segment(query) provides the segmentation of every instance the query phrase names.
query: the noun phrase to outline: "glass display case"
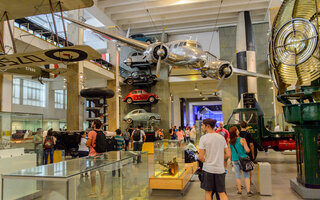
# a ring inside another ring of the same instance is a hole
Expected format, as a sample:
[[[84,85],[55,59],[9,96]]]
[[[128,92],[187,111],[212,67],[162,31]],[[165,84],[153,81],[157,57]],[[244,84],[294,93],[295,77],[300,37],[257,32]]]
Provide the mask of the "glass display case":
[[[168,177],[177,178],[181,176],[184,172],[185,171],[184,166],[184,146],[183,141],[179,140],[159,140],[154,142],[154,176],[157,177]]]
[[[93,198],[118,200],[145,199],[149,199],[148,174],[148,158],[146,152],[115,151],[103,154],[97,157],[85,157],[37,167],[22,170],[12,173],[6,174],[2,176],[2,200],[11,199],[83,199]],[[95,181],[95,194],[92,190],[92,181],[93,176]],[[139,164],[137,157],[141,157]]]
[[[9,112],[0,112],[0,149],[9,149],[24,148],[25,153],[37,153],[37,162],[42,163],[41,158],[42,160],[42,137],[40,131],[38,134],[37,130],[43,128],[43,115],[41,114],[19,113]]]

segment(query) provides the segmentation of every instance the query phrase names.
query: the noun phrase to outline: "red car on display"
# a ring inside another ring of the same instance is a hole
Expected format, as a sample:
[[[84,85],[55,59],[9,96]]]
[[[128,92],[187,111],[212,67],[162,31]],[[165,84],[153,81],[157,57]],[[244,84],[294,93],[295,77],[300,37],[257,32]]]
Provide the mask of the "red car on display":
[[[131,91],[124,99],[124,102],[127,102],[129,104],[136,102],[145,102],[156,103],[159,99],[159,98],[156,94],[152,93],[147,93],[145,90],[141,89]]]

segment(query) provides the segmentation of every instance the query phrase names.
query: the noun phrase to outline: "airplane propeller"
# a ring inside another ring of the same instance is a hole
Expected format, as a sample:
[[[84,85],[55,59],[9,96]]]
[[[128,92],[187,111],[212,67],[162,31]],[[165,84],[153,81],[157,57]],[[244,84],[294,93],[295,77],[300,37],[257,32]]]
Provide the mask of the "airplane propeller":
[[[214,93],[217,93],[220,89],[223,81],[224,81],[226,75],[225,73],[219,81],[214,91]]]
[[[216,87],[214,91],[214,93],[217,93],[220,89],[224,80],[226,76],[230,75],[232,72],[230,68],[229,67],[225,67],[222,72],[223,74]]]
[[[157,51],[157,55],[159,56],[158,61],[156,67],[156,76],[159,77],[160,70],[161,64],[161,58],[165,55],[165,51],[162,49],[163,45],[165,32],[165,28],[164,27],[162,32],[161,39],[161,43],[160,47]]]

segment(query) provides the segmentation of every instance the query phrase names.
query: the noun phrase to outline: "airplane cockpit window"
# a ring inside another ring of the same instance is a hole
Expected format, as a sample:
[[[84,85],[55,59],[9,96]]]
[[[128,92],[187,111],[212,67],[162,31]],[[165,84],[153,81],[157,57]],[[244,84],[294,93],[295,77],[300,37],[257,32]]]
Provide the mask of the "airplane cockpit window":
[[[180,41],[179,46],[183,46],[183,43],[185,42],[181,42]]]
[[[177,48],[178,44],[176,44],[175,43],[174,48]]]
[[[183,46],[186,46],[187,44],[187,42],[185,42],[184,41]]]

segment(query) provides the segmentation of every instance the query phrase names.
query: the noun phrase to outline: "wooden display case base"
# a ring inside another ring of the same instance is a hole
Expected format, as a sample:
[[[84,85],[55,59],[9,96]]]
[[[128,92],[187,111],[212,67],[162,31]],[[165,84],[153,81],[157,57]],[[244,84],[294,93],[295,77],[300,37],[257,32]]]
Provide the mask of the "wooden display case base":
[[[198,167],[198,162],[193,162],[195,163],[187,163],[186,162],[185,167],[181,170],[185,172],[178,178],[170,177],[155,177],[153,174],[153,176],[149,178],[149,185],[150,189],[155,190],[177,190],[181,191],[184,190],[189,182],[193,175],[196,171]]]

